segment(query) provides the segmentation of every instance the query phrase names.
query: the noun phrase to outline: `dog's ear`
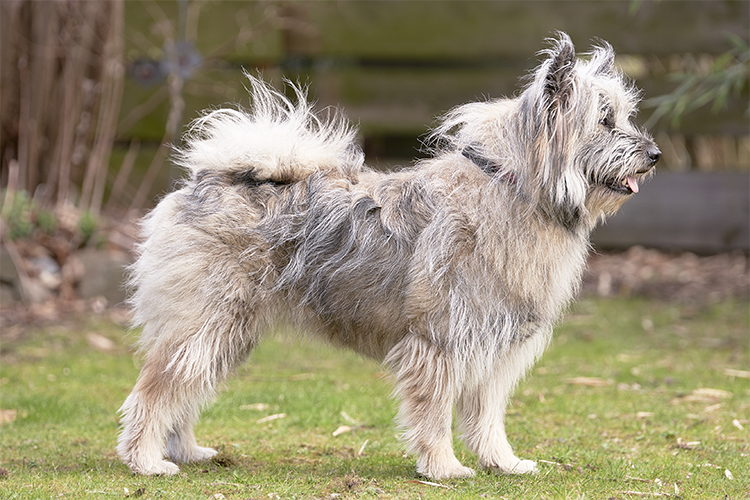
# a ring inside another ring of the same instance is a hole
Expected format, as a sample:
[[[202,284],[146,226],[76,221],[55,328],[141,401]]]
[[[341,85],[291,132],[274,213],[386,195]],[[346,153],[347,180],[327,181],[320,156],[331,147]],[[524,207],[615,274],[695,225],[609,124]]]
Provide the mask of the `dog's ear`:
[[[534,150],[536,157],[532,163],[534,171],[534,180],[529,184],[540,188],[536,199],[541,210],[569,230],[574,230],[578,225],[585,209],[586,183],[580,170],[574,166],[572,159],[567,156],[571,150],[568,142],[576,140],[575,133],[578,127],[573,121],[575,117],[571,111],[575,104],[578,90],[575,48],[569,36],[564,33],[558,33],[550,48],[543,52],[547,57],[536,72],[534,84],[527,97],[534,100],[534,104],[528,108],[533,109],[535,114],[529,121],[538,127],[531,136],[535,138]]]
[[[575,48],[569,36],[564,33],[558,33],[558,39],[553,42],[553,47],[546,52],[549,56],[548,63],[544,65],[546,70],[544,91],[551,109],[557,108],[566,109],[574,88],[573,73],[575,62]]]
[[[595,47],[591,54],[591,63],[593,66],[595,75],[611,75],[616,73],[615,60],[615,53],[613,47],[605,41],[599,41],[600,45]]]

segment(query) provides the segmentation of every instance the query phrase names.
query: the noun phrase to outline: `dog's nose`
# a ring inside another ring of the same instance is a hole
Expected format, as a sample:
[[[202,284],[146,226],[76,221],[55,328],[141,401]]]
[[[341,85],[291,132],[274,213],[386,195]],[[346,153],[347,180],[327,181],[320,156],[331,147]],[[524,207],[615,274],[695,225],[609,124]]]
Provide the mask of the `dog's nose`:
[[[652,166],[656,165],[656,164],[660,159],[662,154],[658,147],[653,147],[653,148],[648,149],[647,154]]]

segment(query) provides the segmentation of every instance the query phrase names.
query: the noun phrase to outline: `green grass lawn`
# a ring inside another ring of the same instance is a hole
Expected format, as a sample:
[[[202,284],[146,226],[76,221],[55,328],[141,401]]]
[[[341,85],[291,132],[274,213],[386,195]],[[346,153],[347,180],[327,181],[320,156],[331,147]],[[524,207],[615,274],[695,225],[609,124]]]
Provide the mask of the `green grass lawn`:
[[[745,300],[697,309],[650,301],[586,299],[575,306],[558,329],[552,347],[515,394],[506,427],[518,456],[539,461],[539,475],[516,477],[479,472],[477,477],[430,484],[415,475],[415,458],[403,455],[392,420],[396,410],[389,381],[379,365],[349,353],[279,334],[268,339],[203,415],[196,432],[200,444],[217,448],[221,454],[209,463],[182,466],[182,473],[170,478],[133,476],[114,454],[118,425],[117,410],[136,380],[138,366],[122,327],[104,319],[90,319],[32,331],[2,344],[0,376],[0,498],[234,498],[241,499],[310,498],[566,498],[607,499],[653,498],[750,499],[750,358],[749,308]],[[456,439],[456,454],[464,464],[477,468],[477,459]],[[109,349],[96,348],[91,333],[113,340]]]

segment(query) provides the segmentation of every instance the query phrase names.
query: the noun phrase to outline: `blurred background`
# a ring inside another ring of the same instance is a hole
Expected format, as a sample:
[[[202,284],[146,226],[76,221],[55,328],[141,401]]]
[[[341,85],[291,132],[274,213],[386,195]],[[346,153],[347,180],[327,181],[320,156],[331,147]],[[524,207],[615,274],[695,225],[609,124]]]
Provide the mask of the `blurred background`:
[[[581,54],[602,39],[612,44],[618,53],[617,63],[644,93],[638,122],[652,131],[664,154],[655,178],[613,218],[593,234],[595,248],[585,289],[600,295],[640,294],[688,300],[748,297],[748,253],[750,249],[750,59],[750,4],[746,0],[476,1],[469,0],[401,1],[1,0],[0,5],[0,225],[0,303],[3,307],[89,300],[99,307],[123,301],[122,267],[130,261],[138,233],[134,222],[182,176],[168,161],[172,144],[179,144],[186,126],[205,108],[248,103],[243,71],[258,74],[283,89],[283,77],[306,84],[319,107],[338,106],[360,127],[360,142],[372,167],[394,169],[422,156],[420,142],[437,116],[466,101],[514,95],[557,29],[569,33]]]

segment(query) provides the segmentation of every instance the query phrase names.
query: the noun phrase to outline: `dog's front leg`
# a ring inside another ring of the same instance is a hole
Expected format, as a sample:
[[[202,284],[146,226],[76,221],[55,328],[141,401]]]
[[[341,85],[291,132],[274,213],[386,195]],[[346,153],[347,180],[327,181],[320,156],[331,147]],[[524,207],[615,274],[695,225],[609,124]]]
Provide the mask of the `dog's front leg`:
[[[471,468],[465,467],[458,461],[453,452],[452,439],[452,412],[455,399],[459,373],[455,361],[448,353],[422,338],[414,336],[405,338],[390,352],[386,362],[394,372],[396,388],[395,392],[400,398],[399,422],[406,430],[403,437],[409,451],[418,454],[417,472],[422,475],[434,479],[452,478],[473,476],[474,472]]]
[[[547,331],[537,331],[536,333],[488,365],[487,373],[474,374],[472,384],[464,386],[458,401],[459,425],[468,448],[477,453],[481,465],[489,469],[508,474],[520,474],[537,472],[536,462],[529,460],[523,460],[516,457],[507,439],[504,421],[506,410],[510,397],[518,382],[533,364],[547,345]]]

